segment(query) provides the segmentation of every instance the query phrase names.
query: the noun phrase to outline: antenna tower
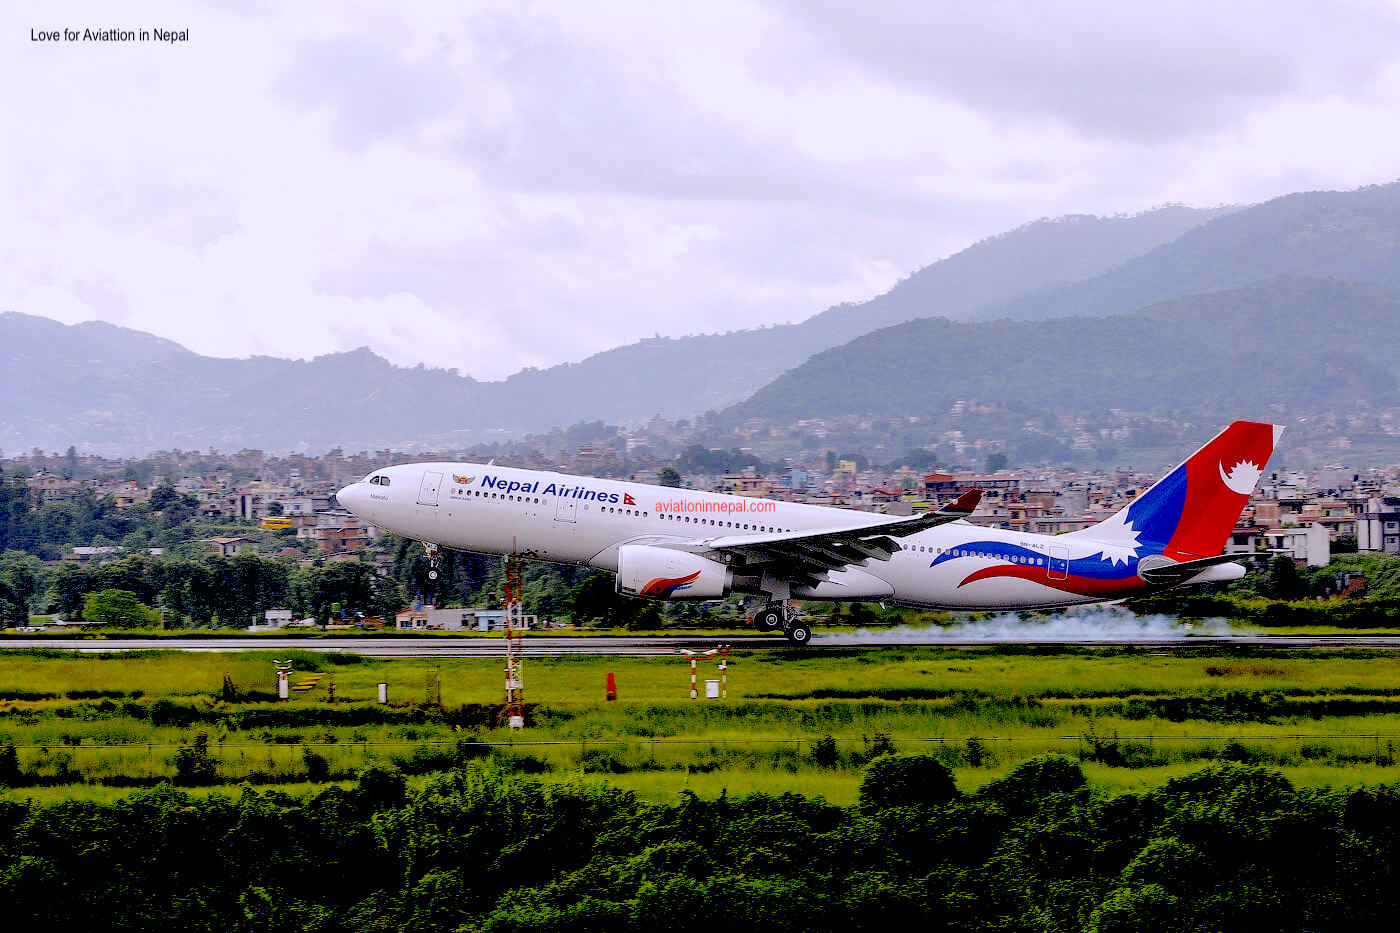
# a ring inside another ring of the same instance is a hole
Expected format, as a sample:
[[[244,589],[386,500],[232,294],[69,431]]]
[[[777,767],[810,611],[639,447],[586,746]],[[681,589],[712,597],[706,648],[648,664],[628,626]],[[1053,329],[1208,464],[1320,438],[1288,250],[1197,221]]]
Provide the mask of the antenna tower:
[[[524,728],[522,664],[524,657],[520,638],[524,628],[523,611],[523,595],[522,562],[518,556],[506,556],[504,564],[505,574],[504,592],[505,616],[504,620],[507,652],[505,716],[510,729]]]

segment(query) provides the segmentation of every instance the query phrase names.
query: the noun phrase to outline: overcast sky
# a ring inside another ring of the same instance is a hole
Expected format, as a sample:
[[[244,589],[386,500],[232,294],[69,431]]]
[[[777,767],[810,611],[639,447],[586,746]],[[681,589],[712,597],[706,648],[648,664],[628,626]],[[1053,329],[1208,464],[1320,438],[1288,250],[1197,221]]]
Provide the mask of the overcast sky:
[[[208,355],[305,357],[367,345],[396,363],[451,367],[484,380],[570,360],[645,336],[711,332],[803,319],[835,303],[870,298],[917,269],[986,237],[1042,216],[1136,212],[1171,201],[1199,206],[1253,202],[1292,191],[1390,182],[1400,173],[1400,10],[1385,2],[876,2],[707,0],[703,3],[283,3],[228,0],[205,3],[5,3],[0,20],[0,308],[75,322],[96,318],[162,335]],[[31,29],[188,27],[189,42],[33,42]]]

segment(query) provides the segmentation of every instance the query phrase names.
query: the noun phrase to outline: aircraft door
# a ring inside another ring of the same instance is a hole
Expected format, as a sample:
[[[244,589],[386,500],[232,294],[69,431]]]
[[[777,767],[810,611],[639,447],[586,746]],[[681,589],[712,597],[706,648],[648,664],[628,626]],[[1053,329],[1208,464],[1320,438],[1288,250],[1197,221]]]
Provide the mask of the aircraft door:
[[[555,520],[562,522],[576,522],[576,510],[577,504],[575,500],[563,497],[560,497],[557,502]]]
[[[1049,550],[1048,569],[1048,580],[1066,580],[1068,575],[1069,558],[1067,548],[1059,546],[1051,546]]]
[[[438,504],[438,496],[443,476],[442,472],[425,472],[423,477],[417,502],[421,505],[434,506]]]

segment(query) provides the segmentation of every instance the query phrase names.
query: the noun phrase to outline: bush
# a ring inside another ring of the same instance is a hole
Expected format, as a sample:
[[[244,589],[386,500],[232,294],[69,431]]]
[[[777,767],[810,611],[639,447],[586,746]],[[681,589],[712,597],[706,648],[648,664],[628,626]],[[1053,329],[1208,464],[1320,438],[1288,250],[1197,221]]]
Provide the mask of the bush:
[[[16,747],[7,744],[0,747],[0,787],[20,787],[24,777],[19,767]]]
[[[958,797],[958,792],[950,770],[935,758],[925,755],[885,755],[874,760],[866,768],[859,790],[860,804],[870,810],[915,805],[938,805]]]
[[[1017,818],[1032,815],[1043,802],[1054,797],[1076,791],[1085,786],[1086,779],[1079,765],[1071,759],[1056,755],[1047,755],[1027,760],[1015,768],[1009,775],[988,785],[980,791],[980,796],[1000,804],[1007,813]]]
[[[181,747],[177,752],[174,760],[176,775],[174,783],[181,786],[203,786],[218,783],[217,764],[208,751],[208,733],[198,733],[192,746]]]
[[[622,774],[630,772],[632,769],[610,752],[599,749],[590,749],[583,752],[580,759],[580,767],[582,772],[586,773],[609,774]]]
[[[1098,905],[1090,916],[1087,929],[1093,933],[1151,933],[1156,930],[1165,933],[1181,929],[1182,907],[1180,900],[1166,891],[1161,885],[1153,883],[1136,887],[1116,889]]]
[[[834,768],[841,764],[841,756],[836,742],[831,735],[826,735],[813,744],[811,751],[811,756],[815,764],[823,768]]]
[[[327,759],[322,755],[313,751],[309,748],[303,748],[303,760],[306,768],[308,780],[315,783],[323,783],[330,780],[330,768]]]
[[[370,765],[357,774],[357,796],[373,810],[401,807],[407,799],[406,781],[403,774],[399,770]]]

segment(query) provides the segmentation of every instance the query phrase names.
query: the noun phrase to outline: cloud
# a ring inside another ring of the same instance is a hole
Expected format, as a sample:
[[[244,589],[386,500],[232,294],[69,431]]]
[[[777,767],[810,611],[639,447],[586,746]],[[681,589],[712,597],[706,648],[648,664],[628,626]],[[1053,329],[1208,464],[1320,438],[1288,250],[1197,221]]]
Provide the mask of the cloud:
[[[720,0],[701,6],[630,3],[538,4],[485,0],[468,4],[151,4],[116,12],[105,2],[0,9],[0,85],[0,121],[14,130],[0,149],[0,307],[72,321],[97,318],[152,331],[207,354],[308,357],[367,344],[397,363],[448,366],[484,379],[574,359],[644,336],[720,331],[804,318],[836,303],[869,298],[943,255],[1042,215],[1140,210],[1167,201],[1207,204],[1258,200],[1302,187],[1349,187],[1392,178],[1400,142],[1388,129],[1400,99],[1395,13],[1383,5],[1140,6],[1117,4],[845,4]],[[191,27],[183,46],[30,44],[29,27],[158,21]]]
[[[385,137],[399,135],[453,111],[462,90],[440,49],[423,61],[407,61],[401,53],[366,37],[317,38],[298,44],[290,65],[278,84],[288,97],[309,109],[325,107],[333,112],[337,139],[357,149]]]
[[[1360,93],[1393,58],[1400,29],[1395,7],[1361,0],[1326,5],[1261,2],[1216,6],[1180,1],[1147,5],[1030,0],[994,4],[895,2],[871,9],[825,0],[787,0],[778,6],[825,44],[829,52],[897,85],[919,88],[986,114],[1019,121],[1059,121],[1079,132],[1118,139],[1157,142],[1222,131],[1260,108],[1289,97]]]

